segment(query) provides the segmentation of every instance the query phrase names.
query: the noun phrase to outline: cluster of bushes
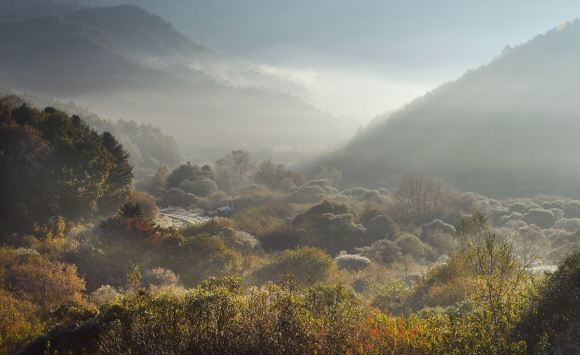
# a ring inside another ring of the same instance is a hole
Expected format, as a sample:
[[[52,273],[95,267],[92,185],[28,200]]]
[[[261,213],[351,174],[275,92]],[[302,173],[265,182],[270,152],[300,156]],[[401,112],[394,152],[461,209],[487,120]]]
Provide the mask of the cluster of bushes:
[[[553,275],[537,280],[523,270],[521,260],[511,253],[509,244],[486,232],[466,240],[466,249],[453,255],[448,262],[431,269],[420,284],[410,290],[394,280],[382,284],[370,306],[350,288],[338,284],[316,283],[311,279],[301,283],[294,276],[284,276],[275,284],[271,282],[260,288],[245,286],[241,279],[236,277],[210,278],[187,292],[154,294],[146,289],[140,289],[95,308],[74,303],[55,309],[51,314],[51,330],[31,342],[21,353],[26,354],[89,353],[93,354],[148,353],[188,354],[195,353],[251,354],[290,353],[349,354],[375,353],[390,354],[472,353],[493,354],[559,353],[576,351],[580,345],[577,333],[577,295],[580,289],[578,263],[579,251],[571,254]],[[374,307],[404,307],[409,299],[428,301],[416,315],[395,317]]]

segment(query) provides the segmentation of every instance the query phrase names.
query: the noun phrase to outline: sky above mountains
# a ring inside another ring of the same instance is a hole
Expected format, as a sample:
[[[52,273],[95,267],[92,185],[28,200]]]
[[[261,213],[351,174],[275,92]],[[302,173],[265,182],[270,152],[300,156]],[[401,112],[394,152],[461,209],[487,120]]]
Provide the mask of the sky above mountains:
[[[138,5],[172,23],[176,29],[194,39],[202,41],[224,53],[255,65],[257,70],[291,80],[314,93],[308,101],[335,115],[354,115],[369,121],[374,115],[396,108],[446,81],[456,79],[467,70],[487,63],[500,53],[506,45],[518,45],[565,22],[580,17],[580,2],[563,0],[544,1],[502,0],[481,1],[461,0],[421,1],[417,0],[397,1],[346,0],[303,1],[278,1],[258,0],[236,1],[168,0],[82,0],[78,2],[91,6],[109,6],[127,3]]]

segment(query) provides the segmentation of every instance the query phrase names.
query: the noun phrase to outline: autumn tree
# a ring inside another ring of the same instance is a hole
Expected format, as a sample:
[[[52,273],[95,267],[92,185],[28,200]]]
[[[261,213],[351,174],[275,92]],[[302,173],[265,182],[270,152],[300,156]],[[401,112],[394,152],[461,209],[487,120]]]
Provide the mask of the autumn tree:
[[[254,168],[254,164],[250,160],[250,153],[247,151],[237,150],[216,161],[214,169],[214,174],[216,178],[216,182],[221,190],[229,191],[229,190],[242,188],[245,183],[247,178]]]
[[[332,187],[339,188],[340,185],[342,181],[342,172],[337,170],[336,168],[329,169],[327,166],[323,166],[320,172],[315,175],[315,179],[323,179],[328,180]]]
[[[50,217],[60,215],[73,222],[106,216],[114,214],[120,205],[128,198],[129,192],[127,188],[133,179],[132,168],[128,162],[128,155],[112,135],[108,133],[98,134],[77,116],[71,117],[52,108],[47,108],[42,112],[24,105],[14,109],[0,103],[0,198],[3,202],[0,208],[0,222],[3,234],[14,232],[30,232],[33,223],[44,220]]]
[[[448,201],[448,194],[442,183],[426,177],[412,175],[408,175],[403,178],[393,196],[399,201],[399,207],[402,219],[407,219],[415,223],[423,223],[432,221],[438,213],[439,213],[445,208]]]
[[[270,158],[261,162],[252,176],[252,180],[256,183],[267,187],[274,190],[287,191],[291,188],[296,186],[300,186],[307,182],[302,174],[285,169],[285,165],[282,163],[273,163]]]
[[[151,188],[152,188],[154,192],[160,192],[164,190],[167,182],[167,179],[171,172],[166,164],[160,164],[157,169],[154,175],[152,182]]]
[[[210,173],[202,169],[197,165],[192,164],[191,162],[187,162],[187,163],[180,166],[174,170],[168,175],[166,179],[165,188],[168,189],[175,187],[179,187],[181,183],[185,180],[194,181],[200,179],[209,179]]]

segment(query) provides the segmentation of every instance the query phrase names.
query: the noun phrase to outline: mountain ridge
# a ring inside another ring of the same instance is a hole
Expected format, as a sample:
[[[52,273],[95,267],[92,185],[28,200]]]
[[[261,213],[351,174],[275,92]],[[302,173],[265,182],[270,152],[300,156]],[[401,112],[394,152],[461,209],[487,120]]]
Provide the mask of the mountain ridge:
[[[343,170],[343,178],[346,182],[395,188],[402,176],[413,173],[436,177],[454,188],[478,192],[492,197],[501,196],[527,197],[542,193],[578,195],[580,169],[574,162],[574,155],[580,148],[575,132],[580,132],[580,123],[577,118],[580,111],[580,102],[576,93],[580,90],[580,48],[580,20],[575,20],[562,30],[552,30],[512,49],[508,48],[488,64],[469,71],[455,81],[446,83],[395,112],[385,121],[361,132],[351,140],[340,154],[326,159],[323,163]]]
[[[253,72],[251,66],[245,67],[202,43],[193,40],[176,31],[171,24],[139,7],[130,4],[111,7],[88,8],[60,15],[50,15],[0,23],[0,56],[4,65],[0,69],[0,82],[19,90],[24,90],[40,96],[55,97],[64,101],[72,100],[106,117],[118,117],[159,126],[162,119],[164,128],[183,146],[195,141],[195,146],[224,142],[225,149],[234,149],[240,146],[286,146],[306,144],[335,145],[346,141],[358,126],[357,122],[337,118],[316,108],[290,92],[270,89],[267,84],[281,78]],[[230,82],[227,71],[244,78],[247,83],[242,85]]]

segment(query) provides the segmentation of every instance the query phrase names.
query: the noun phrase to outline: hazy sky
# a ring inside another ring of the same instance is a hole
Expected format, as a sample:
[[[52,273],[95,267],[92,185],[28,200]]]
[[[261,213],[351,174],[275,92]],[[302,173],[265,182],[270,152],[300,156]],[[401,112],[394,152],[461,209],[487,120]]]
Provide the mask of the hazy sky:
[[[396,1],[346,0],[300,0],[286,1],[264,0],[79,0],[90,6],[116,5],[123,3],[136,4],[172,23],[176,29],[193,38],[204,42],[224,53],[257,65],[264,71],[277,74],[297,82],[314,92],[318,106],[335,114],[351,114],[367,120],[380,113],[397,107],[446,81],[457,79],[467,70],[487,63],[500,53],[505,46],[520,44],[565,22],[580,17],[580,1],[554,0],[539,1],[529,0],[402,0]]]

